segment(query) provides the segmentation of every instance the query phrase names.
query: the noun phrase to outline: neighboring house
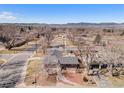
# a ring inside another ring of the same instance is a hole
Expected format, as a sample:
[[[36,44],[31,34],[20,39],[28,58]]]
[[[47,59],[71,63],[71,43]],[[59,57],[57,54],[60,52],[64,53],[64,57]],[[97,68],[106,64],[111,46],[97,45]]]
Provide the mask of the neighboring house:
[[[109,64],[107,63],[106,62],[103,58],[100,58],[96,57],[91,60],[90,61],[87,65],[88,74],[90,75],[91,74],[96,75],[94,74],[99,74],[99,72],[101,69],[105,69],[109,67]]]

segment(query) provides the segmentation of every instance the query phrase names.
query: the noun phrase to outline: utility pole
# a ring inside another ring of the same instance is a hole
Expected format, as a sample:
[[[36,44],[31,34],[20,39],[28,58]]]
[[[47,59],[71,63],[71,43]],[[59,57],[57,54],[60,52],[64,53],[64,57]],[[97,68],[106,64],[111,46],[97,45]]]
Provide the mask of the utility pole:
[[[66,41],[66,35],[64,38],[65,50],[66,53],[66,44],[67,46]]]
[[[37,80],[36,69],[36,63],[35,66],[35,70],[34,79],[35,80],[31,83],[34,84],[35,88],[37,87]]]
[[[64,47],[64,51],[66,54],[66,37],[64,36],[62,36]]]
[[[37,47],[38,49],[37,39],[36,41],[36,55],[37,53]]]

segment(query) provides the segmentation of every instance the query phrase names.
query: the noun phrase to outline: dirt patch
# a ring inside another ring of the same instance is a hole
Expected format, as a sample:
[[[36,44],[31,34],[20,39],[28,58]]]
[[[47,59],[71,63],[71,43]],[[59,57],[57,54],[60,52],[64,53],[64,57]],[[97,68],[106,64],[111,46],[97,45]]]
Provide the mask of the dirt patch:
[[[85,74],[84,73],[86,72],[80,73],[79,73],[73,70],[74,69],[69,70],[69,68],[64,74],[65,78],[72,82],[77,84],[78,85],[82,86],[83,87],[96,87],[96,84],[92,77],[88,76]]]
[[[56,77],[56,75],[52,75],[46,76],[42,74],[44,73],[40,73],[37,80],[38,80],[37,83],[38,86],[55,86],[57,82]]]
[[[68,69],[64,75],[69,81],[82,85],[83,85],[82,75],[79,73],[74,72],[76,71],[68,71]]]

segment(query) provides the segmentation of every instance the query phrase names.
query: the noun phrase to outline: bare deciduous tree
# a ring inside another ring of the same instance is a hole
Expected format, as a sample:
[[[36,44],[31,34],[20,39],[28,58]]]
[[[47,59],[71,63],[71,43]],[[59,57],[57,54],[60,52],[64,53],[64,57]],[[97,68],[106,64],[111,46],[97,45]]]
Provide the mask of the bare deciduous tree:
[[[101,35],[99,34],[97,34],[94,41],[94,44],[100,44],[102,39]]]
[[[52,29],[48,27],[46,28],[45,39],[46,44],[47,42],[47,47],[49,47],[51,43],[51,42],[53,39],[53,35],[51,30]]]
[[[17,26],[13,25],[6,25],[2,27],[2,31],[0,31],[0,41],[2,42],[6,49],[10,49],[14,47],[20,46],[26,43],[27,41],[23,38],[22,38],[19,30]]]

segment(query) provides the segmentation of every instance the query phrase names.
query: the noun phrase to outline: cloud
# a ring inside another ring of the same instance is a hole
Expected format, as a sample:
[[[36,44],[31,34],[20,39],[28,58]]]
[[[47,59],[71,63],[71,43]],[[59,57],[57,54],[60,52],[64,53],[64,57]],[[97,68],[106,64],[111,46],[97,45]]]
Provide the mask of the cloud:
[[[1,12],[0,15],[0,19],[3,20],[15,20],[16,19],[16,15],[15,17],[14,14],[11,12]]]

